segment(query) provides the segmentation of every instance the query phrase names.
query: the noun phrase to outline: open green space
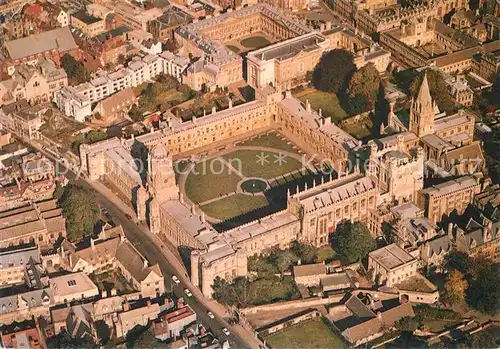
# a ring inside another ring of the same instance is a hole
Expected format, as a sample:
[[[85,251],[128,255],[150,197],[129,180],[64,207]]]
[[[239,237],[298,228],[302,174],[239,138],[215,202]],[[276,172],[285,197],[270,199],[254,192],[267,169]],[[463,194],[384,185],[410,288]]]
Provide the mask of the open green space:
[[[189,174],[186,181],[185,188],[186,193],[189,199],[198,203],[211,199],[236,191],[236,185],[241,179],[237,174],[219,161],[216,163],[209,160],[197,164]]]
[[[262,36],[254,36],[242,40],[240,41],[241,45],[247,48],[258,49],[269,45],[271,42],[264,37]]]
[[[237,145],[244,146],[252,146],[267,147],[275,149],[280,150],[291,152],[298,153],[298,152],[294,147],[278,134],[274,133],[267,133],[248,140],[240,143]]]
[[[222,156],[231,163],[233,167],[241,171],[244,176],[251,177],[258,177],[266,179],[271,179],[302,168],[303,167],[301,162],[293,158],[286,156],[281,157],[282,161],[279,160],[279,152],[267,152],[252,150],[238,150]]]
[[[366,139],[368,139],[372,137],[373,122],[369,119],[365,119],[367,120],[360,120],[359,122],[351,124],[347,124],[344,126],[342,126],[342,129],[356,138],[361,140]]]
[[[209,216],[217,219],[224,220],[230,219],[244,214],[260,208],[268,206],[268,201],[263,195],[252,196],[244,194],[234,194],[236,195],[229,196],[202,206],[201,209]]]
[[[317,261],[320,262],[327,262],[327,263],[335,259],[336,259],[336,253],[330,245],[318,248],[317,253]]]
[[[320,108],[322,111],[322,115],[326,117],[331,117],[333,122],[337,122],[348,116],[345,110],[340,106],[340,102],[335,94],[331,93],[323,92],[312,88],[297,94],[296,97],[304,103],[308,100],[311,105],[312,109],[318,111]]]
[[[89,276],[99,289],[101,291],[105,290],[109,292],[112,289],[116,289],[120,294],[124,294],[129,293],[134,291],[134,289],[121,273],[115,270],[111,270],[103,273],[97,274],[90,274]]]
[[[266,337],[266,343],[273,349],[290,349],[295,348],[299,349],[310,348],[344,348],[345,346],[342,340],[335,335],[330,328],[319,319],[314,319],[285,329]]]
[[[227,45],[228,48],[235,53],[239,53],[240,51],[240,50],[237,46],[231,45]]]

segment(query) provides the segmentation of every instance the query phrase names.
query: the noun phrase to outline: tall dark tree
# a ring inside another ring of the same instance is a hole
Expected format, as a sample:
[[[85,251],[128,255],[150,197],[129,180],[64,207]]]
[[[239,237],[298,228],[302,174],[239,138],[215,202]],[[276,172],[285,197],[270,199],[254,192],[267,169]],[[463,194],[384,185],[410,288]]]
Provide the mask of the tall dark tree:
[[[347,51],[340,49],[336,49],[324,53],[319,62],[314,69],[312,76],[312,83],[315,88],[322,91],[337,93],[344,91],[350,76],[356,69],[356,67],[353,61],[353,54]]]
[[[349,96],[353,97],[359,94],[369,99],[374,99],[376,98],[379,87],[382,82],[380,75],[373,63],[369,63],[358,70],[351,75],[349,82],[347,92]]]
[[[500,279],[494,266],[492,265],[481,270],[477,279],[472,281],[471,282],[467,291],[467,303],[471,306],[480,311],[488,314],[495,315],[500,311]]]
[[[452,251],[445,257],[444,266],[448,271],[454,270],[458,270],[459,271],[463,274],[467,272],[469,267],[469,259],[467,254],[459,251],[453,250],[455,251]]]
[[[358,221],[353,223],[347,220],[341,222],[337,225],[336,230],[332,238],[333,247],[335,251],[337,251],[341,258],[341,260],[347,263],[352,263],[358,261],[367,256],[367,254],[377,247],[375,239],[371,235],[368,229],[364,223]]]
[[[93,234],[95,224],[96,224],[99,218],[99,209],[96,194],[92,189],[85,188],[74,184],[69,184],[64,189],[64,191],[58,202],[62,209],[62,213],[66,219],[66,224],[67,238],[71,241],[77,241],[88,235]]]
[[[74,85],[82,83],[88,80],[90,76],[86,70],[84,65],[82,61],[77,60],[69,54],[64,54],[61,60],[61,65],[64,70],[68,76],[71,85]]]
[[[382,83],[380,83],[378,88],[375,105],[375,118],[376,122],[375,125],[378,129],[383,122],[387,127],[387,123],[388,115],[390,110],[390,106],[388,102],[385,97],[385,89]]]

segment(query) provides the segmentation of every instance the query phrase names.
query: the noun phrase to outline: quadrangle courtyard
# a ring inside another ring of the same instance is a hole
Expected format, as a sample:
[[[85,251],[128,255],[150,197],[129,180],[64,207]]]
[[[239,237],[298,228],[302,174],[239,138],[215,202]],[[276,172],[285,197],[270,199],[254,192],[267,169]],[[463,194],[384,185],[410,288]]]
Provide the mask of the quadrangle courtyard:
[[[308,157],[292,143],[282,136],[274,132],[269,132],[238,143],[231,147],[197,160],[184,161],[178,168],[182,168],[182,172],[178,176],[178,184],[181,192],[189,202],[198,206],[205,214],[207,221],[213,224],[216,229],[224,230],[250,221],[280,210],[286,207],[286,197],[288,189],[296,190],[297,186],[303,187],[304,182],[311,184],[318,172],[308,161]]]

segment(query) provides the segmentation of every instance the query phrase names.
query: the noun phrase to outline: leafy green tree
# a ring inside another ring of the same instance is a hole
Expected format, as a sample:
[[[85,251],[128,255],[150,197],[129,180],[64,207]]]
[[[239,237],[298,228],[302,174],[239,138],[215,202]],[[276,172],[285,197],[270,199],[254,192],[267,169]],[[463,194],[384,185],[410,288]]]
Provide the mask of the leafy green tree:
[[[347,112],[352,115],[354,115],[362,113],[367,111],[373,108],[373,106],[374,100],[361,94],[357,94],[351,97],[347,96]]]
[[[291,249],[294,254],[300,259],[302,263],[307,264],[309,264],[315,262],[317,255],[316,247],[315,249],[312,245],[297,241],[295,241],[292,246]]]
[[[373,63],[369,63],[353,73],[349,81],[347,92],[349,96],[353,97],[359,94],[369,99],[375,99],[380,86],[382,82],[382,80],[378,71]]]
[[[377,121],[377,128],[379,128],[382,123],[386,124],[390,108],[389,104],[385,97],[385,89],[382,83],[380,83],[377,93],[375,105],[375,117]]]
[[[64,70],[68,76],[68,78],[71,82],[71,86],[85,82],[90,78],[90,74],[86,70],[84,65],[82,61],[79,61],[69,54],[64,54],[61,60],[61,65]]]
[[[442,74],[438,71],[434,69],[426,69],[421,72],[412,81],[409,89],[410,95],[414,97],[417,96],[425,73],[427,73],[427,77],[429,85],[431,96],[438,106],[440,110],[445,112],[449,114],[455,111],[457,108],[456,104],[453,98],[448,92],[446,84]]]
[[[462,274],[466,273],[469,267],[469,260],[468,255],[462,252],[456,250],[452,250],[445,258],[444,263],[445,270],[446,269],[449,271],[453,270],[457,270],[461,272]]]
[[[500,311],[500,279],[497,274],[496,269],[492,264],[490,266],[481,270],[477,279],[472,281],[467,291],[467,303],[471,306],[480,311],[488,314],[495,315]]]
[[[84,236],[93,234],[94,227],[99,218],[99,207],[98,207],[96,194],[93,190],[85,188],[81,186],[73,184],[68,184],[65,188],[63,193],[58,202],[62,209],[62,213],[66,219],[66,228],[68,241],[77,241],[83,238]]]
[[[230,306],[235,305],[240,307],[244,307],[250,304],[250,300],[251,284],[250,280],[246,277],[238,277],[234,279],[232,283],[218,277],[214,280],[214,284],[212,286],[214,292],[212,293],[213,298],[220,302]]]
[[[345,220],[338,224],[332,239],[333,247],[338,253],[343,261],[347,263],[352,263],[358,261],[367,256],[368,253],[377,247],[375,239],[371,235],[368,229],[364,223],[358,221],[353,223],[350,221]]]
[[[406,316],[402,318],[395,324],[395,325],[397,329],[403,332],[412,332],[419,328],[421,324],[421,318],[417,316],[413,317],[410,317]]]
[[[292,264],[298,260],[298,258],[292,251],[288,250],[279,250],[274,252],[271,256],[271,262],[276,265],[282,277],[283,277],[284,272],[286,272],[290,268]]]
[[[314,69],[312,75],[312,82],[314,87],[320,91],[338,93],[344,91],[349,77],[357,69],[353,61],[353,55],[348,51],[340,49],[336,49],[324,53],[319,62]]]
[[[76,136],[72,143],[71,148],[73,153],[77,155],[79,155],[79,151],[80,145],[84,143],[89,144],[103,140],[108,138],[108,137],[107,133],[99,130],[92,130],[84,134],[80,134]]]

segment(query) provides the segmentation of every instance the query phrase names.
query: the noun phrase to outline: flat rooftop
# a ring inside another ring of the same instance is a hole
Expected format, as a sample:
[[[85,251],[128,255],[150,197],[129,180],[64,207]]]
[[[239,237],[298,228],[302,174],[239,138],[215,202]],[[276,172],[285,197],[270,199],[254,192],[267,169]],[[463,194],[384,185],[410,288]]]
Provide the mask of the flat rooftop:
[[[392,244],[376,250],[369,253],[369,257],[370,257],[378,263],[382,265],[389,270],[395,269],[414,260],[414,258],[406,251],[395,244]]]
[[[71,16],[83,22],[88,25],[96,23],[100,21],[101,21],[101,19],[90,14],[85,11],[87,10],[82,10],[74,13]]]

